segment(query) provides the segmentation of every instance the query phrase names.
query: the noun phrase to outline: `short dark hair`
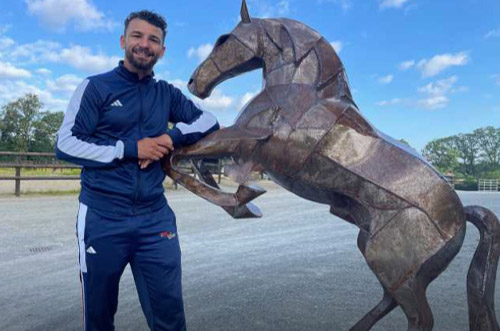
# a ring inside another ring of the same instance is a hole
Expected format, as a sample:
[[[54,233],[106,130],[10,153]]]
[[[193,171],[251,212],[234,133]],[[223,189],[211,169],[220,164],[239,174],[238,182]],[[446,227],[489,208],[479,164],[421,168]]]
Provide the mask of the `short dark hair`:
[[[136,19],[140,19],[146,21],[151,24],[161,29],[163,34],[163,42],[167,33],[167,25],[166,21],[163,16],[152,11],[146,10],[140,10],[142,11],[133,12],[128,15],[124,22],[125,27],[124,34],[126,34],[126,31],[131,20]]]

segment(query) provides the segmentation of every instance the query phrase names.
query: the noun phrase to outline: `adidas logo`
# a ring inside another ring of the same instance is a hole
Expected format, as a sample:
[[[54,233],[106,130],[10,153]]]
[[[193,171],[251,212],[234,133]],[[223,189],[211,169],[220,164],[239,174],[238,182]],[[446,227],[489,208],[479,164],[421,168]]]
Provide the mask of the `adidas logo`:
[[[110,105],[113,106],[117,107],[121,107],[123,106],[121,102],[117,99],[118,100],[116,100]]]
[[[95,254],[97,253],[93,247],[91,246],[85,251],[90,254]]]

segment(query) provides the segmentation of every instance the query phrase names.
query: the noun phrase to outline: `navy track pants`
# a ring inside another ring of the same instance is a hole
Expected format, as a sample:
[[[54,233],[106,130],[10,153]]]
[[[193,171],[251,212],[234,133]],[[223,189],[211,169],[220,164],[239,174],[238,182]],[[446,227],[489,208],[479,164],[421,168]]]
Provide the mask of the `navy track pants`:
[[[177,233],[175,215],[168,205],[152,213],[127,217],[114,215],[90,208],[80,202],[77,220],[77,233],[83,297],[84,331],[114,331],[114,316],[117,311],[119,282],[126,265],[130,263],[139,297],[150,330],[186,330],[182,295],[181,276],[181,255]]]

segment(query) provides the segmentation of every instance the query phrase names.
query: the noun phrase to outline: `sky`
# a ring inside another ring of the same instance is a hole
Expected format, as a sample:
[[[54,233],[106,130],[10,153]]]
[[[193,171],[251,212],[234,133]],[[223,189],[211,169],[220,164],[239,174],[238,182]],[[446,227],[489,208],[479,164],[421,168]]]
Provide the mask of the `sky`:
[[[397,139],[404,139],[419,151],[431,140],[490,126],[500,127],[500,0],[247,0],[250,16],[261,18],[285,17],[303,22],[323,35],[337,51],[346,69],[354,99],[360,110],[376,128]],[[0,15],[0,107],[28,93],[37,93],[44,105],[44,110],[64,111],[77,84],[86,77],[113,69],[124,55],[118,44],[123,30],[123,21],[130,12],[143,9],[153,10],[163,15],[168,23],[165,56],[155,65],[155,76],[179,87],[203,109],[213,112],[224,126],[232,125],[242,106],[262,89],[262,72],[257,70],[229,80],[218,86],[208,99],[200,100],[189,94],[185,85],[198,64],[208,55],[218,36],[229,32],[238,24],[241,2],[237,0],[203,0],[181,1],[125,0],[115,1],[93,0],[2,0]]]

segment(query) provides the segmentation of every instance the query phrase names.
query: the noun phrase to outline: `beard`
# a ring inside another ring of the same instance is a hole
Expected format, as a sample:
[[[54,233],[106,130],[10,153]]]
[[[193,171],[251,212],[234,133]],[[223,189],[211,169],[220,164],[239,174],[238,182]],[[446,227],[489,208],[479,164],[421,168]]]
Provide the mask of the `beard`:
[[[148,71],[152,69],[158,60],[159,56],[147,48],[143,48],[139,46],[137,46],[131,49],[126,49],[125,55],[129,63],[138,70],[144,71]],[[146,56],[150,60],[135,57],[136,53],[140,53]]]

